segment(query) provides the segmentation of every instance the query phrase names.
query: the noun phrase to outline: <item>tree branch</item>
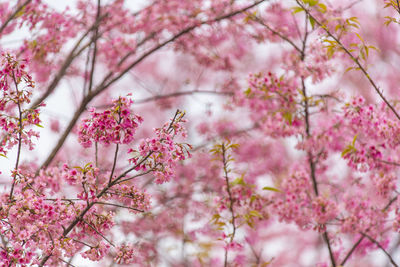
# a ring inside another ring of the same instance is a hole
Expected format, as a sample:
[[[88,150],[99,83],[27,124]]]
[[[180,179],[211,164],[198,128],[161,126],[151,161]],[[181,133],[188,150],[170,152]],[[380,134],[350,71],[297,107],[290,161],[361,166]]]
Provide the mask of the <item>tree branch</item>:
[[[358,59],[354,57],[348,49],[341,43],[339,39],[330,32],[326,26],[325,26],[313,16],[307,8],[297,0],[296,0],[297,4],[302,8],[303,8],[307,15],[314,20],[316,24],[320,27],[334,40],[355,63],[357,66],[368,80],[370,84],[371,84],[375,91],[379,96],[385,103],[397,118],[399,120],[400,120],[400,116],[394,108],[382,93],[379,88],[366,70],[361,64]]]
[[[81,114],[85,111],[86,107],[90,101],[109,87],[127,73],[134,67],[151,55],[168,44],[174,41],[180,37],[205,24],[216,22],[229,18],[246,11],[268,0],[259,0],[251,5],[228,14],[214,19],[203,22],[197,24],[184,29],[177,34],[151,49],[145,53],[132,63],[128,67],[115,77],[109,81],[108,80],[111,76],[113,72],[110,72],[96,88],[92,91],[82,100],[81,104],[74,114],[74,115],[70,122],[50,154],[40,168],[47,168],[54,158],[64,143],[70,132],[75,125],[79,118]]]
[[[25,8],[25,6],[29,4],[32,0],[26,0],[23,4],[18,7],[17,8],[7,19],[0,28],[0,36],[4,30],[10,22],[14,19],[17,14]]]
[[[366,237],[373,243],[379,247],[386,255],[389,258],[390,262],[394,265],[392,266],[398,267],[398,266],[391,256],[380,244],[380,243],[367,234],[362,232],[361,234]]]

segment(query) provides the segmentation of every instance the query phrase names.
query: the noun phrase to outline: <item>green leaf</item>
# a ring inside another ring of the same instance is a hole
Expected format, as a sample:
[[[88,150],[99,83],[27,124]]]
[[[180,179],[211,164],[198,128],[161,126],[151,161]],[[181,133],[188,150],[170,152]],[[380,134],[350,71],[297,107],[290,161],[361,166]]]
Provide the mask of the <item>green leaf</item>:
[[[250,95],[252,91],[250,87],[243,93],[247,96],[249,96]]]
[[[321,13],[325,13],[327,10],[327,9],[326,5],[322,3],[318,3],[319,9]]]
[[[357,33],[355,33],[358,38],[360,39],[362,43],[364,43],[364,39]]]
[[[38,124],[36,124],[37,127],[44,128],[42,125]]]
[[[251,210],[249,213],[250,216],[254,217],[263,218],[263,217],[259,212],[255,210]]]
[[[270,191],[279,192],[280,194],[281,191],[279,189],[267,186],[265,187],[263,187],[262,190],[266,190]]]
[[[292,13],[295,14],[301,12],[303,12],[305,10],[301,7],[293,7],[292,10],[293,10]]]
[[[78,170],[78,171],[83,172],[83,169],[82,168],[78,166],[77,166],[72,167]]]
[[[93,163],[90,162],[88,163],[84,166],[84,170],[85,169],[91,165]]]
[[[292,125],[293,120],[293,116],[291,112],[285,112],[283,115],[284,119],[290,124],[288,125]]]
[[[309,19],[311,25],[314,30],[315,24],[316,22],[314,18],[310,16]]]
[[[233,186],[237,185],[241,184],[239,185],[244,185],[246,184],[243,179],[243,177],[238,177],[240,178],[236,178],[233,182],[229,183]]]
[[[353,139],[352,144],[353,148],[355,145],[355,143],[358,136],[358,134],[356,134]]]
[[[26,7],[27,6],[23,6],[23,7],[20,11],[15,14],[15,18],[19,18],[20,17],[25,13]]]

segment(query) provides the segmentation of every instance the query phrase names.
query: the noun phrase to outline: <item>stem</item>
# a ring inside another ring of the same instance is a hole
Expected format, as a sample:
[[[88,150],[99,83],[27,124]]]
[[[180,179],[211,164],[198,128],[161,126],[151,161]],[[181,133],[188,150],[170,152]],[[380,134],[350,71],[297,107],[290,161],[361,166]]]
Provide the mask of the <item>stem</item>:
[[[96,201],[95,205],[96,204],[106,205],[113,206],[115,206],[116,207],[129,209],[140,212],[144,212],[144,210],[142,210],[134,208],[121,205],[112,203],[102,202]]]
[[[149,153],[143,158],[137,164],[126,171],[120,175],[113,181],[103,188],[101,192],[96,195],[96,199],[100,199],[104,194],[106,194],[111,187],[119,183],[121,179],[141,165],[154,153],[153,151],[149,151]],[[88,203],[85,209],[82,211],[80,213],[70,224],[67,228],[62,227],[64,228],[64,230],[62,236],[62,237],[66,237],[78,223],[84,220],[85,219],[83,219],[86,214],[97,202],[98,201],[93,201],[95,202]],[[173,124],[182,119],[183,115],[179,117],[178,118],[178,114],[181,114],[179,110],[175,113],[175,114],[170,124],[169,123],[168,131],[173,129]],[[40,263],[38,267],[42,267],[52,255],[51,253],[47,255],[46,255]]]
[[[22,121],[22,111],[20,103],[18,85],[15,77],[14,70],[12,73],[12,77],[15,85],[17,101],[18,113],[19,118],[18,119],[18,126],[19,124],[18,133],[18,142],[17,155],[15,167],[15,172],[16,172],[13,178],[13,182],[11,187],[9,199],[12,200],[12,198],[16,181],[16,177],[18,174],[18,170],[21,152],[22,142],[22,132],[23,128]]]
[[[114,174],[115,169],[118,155],[119,145],[120,144],[116,144],[116,147],[114,157],[112,168],[109,179],[109,184],[111,184],[112,178]]]
[[[229,209],[231,213],[231,218],[233,230],[230,239],[230,243],[233,241],[235,236],[236,230],[235,215],[233,207],[234,201],[230,188],[230,186],[228,174],[229,173],[228,168],[228,161],[226,157],[226,150],[225,143],[222,143],[222,159],[224,172],[224,176],[227,188],[227,190],[229,198],[230,206],[229,204]],[[228,248],[225,249],[224,263],[224,267],[226,267],[228,263],[227,261],[228,259]]]
[[[75,112],[72,119],[71,120],[67,127],[64,131],[58,142],[51,152],[50,154],[45,161],[37,171],[36,173],[38,173],[40,169],[44,169],[48,167],[64,143],[66,139],[78,120],[81,114],[85,111],[86,107],[86,105],[90,102],[91,98],[85,97],[87,98],[84,98],[79,107]]]
[[[98,142],[95,142],[95,165],[97,169],[98,167]]]

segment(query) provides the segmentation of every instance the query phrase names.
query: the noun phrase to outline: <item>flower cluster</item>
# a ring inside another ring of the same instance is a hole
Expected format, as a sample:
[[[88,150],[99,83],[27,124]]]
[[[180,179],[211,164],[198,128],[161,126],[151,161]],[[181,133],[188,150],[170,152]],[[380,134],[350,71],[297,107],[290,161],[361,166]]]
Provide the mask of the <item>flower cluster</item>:
[[[34,125],[40,126],[39,111],[38,107],[31,108],[24,108],[25,105],[30,103],[31,94],[34,87],[34,83],[31,77],[25,70],[25,60],[19,61],[14,57],[8,54],[2,54],[0,62],[0,128],[3,132],[1,138],[0,153],[4,155],[14,146],[20,143],[28,146],[32,150],[34,146],[32,141],[32,137],[39,137],[39,133],[27,127]]]
[[[118,247],[117,246],[117,251],[114,261],[119,264],[129,264],[133,262],[134,258],[134,250],[133,245],[129,244],[125,244],[127,245],[122,245]]]
[[[399,148],[400,142],[400,134],[398,130],[400,126],[400,122],[396,120],[385,105],[377,106],[370,104],[366,104],[364,97],[357,97],[343,107],[344,117],[343,121],[346,125],[350,135],[354,136],[353,141],[348,141],[349,144],[344,149],[342,155],[348,162],[349,166],[360,171],[367,171],[380,166],[381,162],[384,158],[387,150]],[[393,155],[387,154],[387,158]],[[388,139],[393,141],[387,142]]]
[[[140,116],[136,115],[131,112],[130,107],[133,101],[123,97],[121,97],[113,102],[113,107],[100,113],[95,111],[95,108],[91,109],[90,119],[84,119],[79,130],[79,141],[85,149],[92,146],[92,142],[108,145],[113,143],[116,144],[130,144],[134,139],[134,135],[139,125],[143,120]]]
[[[273,202],[274,202],[273,206],[277,213],[281,221],[289,222],[294,222],[302,228],[307,228],[311,227],[312,220],[311,211],[312,195],[310,195],[312,191],[312,184],[309,175],[303,170],[295,170],[281,184],[279,189],[282,193],[274,196]]]
[[[187,121],[183,119],[184,113],[178,110],[171,122],[164,124],[163,127],[155,129],[155,138],[148,138],[141,140],[138,150],[131,149],[129,152],[135,154],[135,157],[131,158],[130,162],[136,165],[140,162],[138,157],[136,155],[138,154],[143,158],[148,160],[143,164],[139,164],[136,169],[152,170],[155,177],[155,182],[159,184],[170,181],[174,176],[174,170],[177,162],[185,159],[190,156],[189,149],[192,147],[188,144],[184,144],[174,141],[174,137],[179,137],[186,138],[186,131],[183,127],[182,123]]]
[[[296,100],[298,93],[296,83],[290,80],[285,80],[283,76],[279,77],[269,72],[267,76],[261,73],[249,75],[249,86],[247,90],[236,95],[235,99],[237,105],[247,107],[251,110],[250,118],[255,122],[269,135],[274,137],[283,136],[289,136],[297,133],[303,124],[302,119],[297,113],[298,106]]]

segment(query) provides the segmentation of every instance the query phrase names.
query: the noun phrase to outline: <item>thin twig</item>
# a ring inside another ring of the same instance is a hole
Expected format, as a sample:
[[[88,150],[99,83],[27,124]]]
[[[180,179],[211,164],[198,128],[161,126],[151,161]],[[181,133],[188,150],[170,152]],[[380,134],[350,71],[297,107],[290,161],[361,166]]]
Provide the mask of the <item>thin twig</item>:
[[[282,39],[283,40],[287,42],[295,49],[300,53],[302,53],[302,50],[291,40],[287,37],[282,34],[274,29],[268,25],[264,23],[264,21],[260,18],[256,16],[252,16],[252,17],[254,20],[255,21],[266,28],[275,35],[276,35]]]
[[[377,159],[377,161],[385,164],[397,166],[400,166],[400,163],[389,161]]]
[[[97,43],[99,32],[99,28],[100,24],[97,24],[94,30],[93,43],[93,49],[91,70],[89,82],[88,91],[90,92],[92,88],[93,84],[94,74],[96,62],[97,50]],[[96,22],[100,20],[101,10],[101,0],[98,0],[97,3],[97,7]]]
[[[69,262],[68,262],[61,258],[58,259],[65,263],[69,266],[76,267],[76,266],[72,264]]]
[[[145,175],[155,170],[154,169],[154,168],[151,169],[145,172],[141,173],[138,174],[127,178],[122,180],[120,180],[115,184],[120,184],[134,179],[141,176]]]
[[[146,98],[140,99],[134,101],[134,104],[142,104],[154,101],[176,97],[195,94],[212,94],[224,96],[231,96],[235,93],[231,92],[222,92],[206,90],[192,90],[188,91],[184,91],[171,93],[170,94],[158,95]],[[101,105],[95,107],[101,109],[112,107],[111,106],[113,105],[111,104],[107,104],[105,105]]]
[[[115,245],[101,233],[92,225],[88,222],[85,220],[81,220],[86,224],[92,229],[106,241],[112,246],[115,247]]]
[[[392,266],[398,267],[398,266],[389,253],[384,249],[380,243],[373,238],[367,234],[362,232],[361,234],[366,237],[373,243],[379,247],[386,255],[389,258],[390,262],[394,265]]]
[[[96,204],[106,205],[113,206],[123,208],[129,209],[140,212],[144,212],[144,210],[142,210],[135,208],[125,206],[113,203],[109,203],[105,202],[96,201],[95,205]]]
[[[111,172],[109,178],[109,184],[111,184],[112,178],[113,177],[116,165],[118,156],[119,145],[117,142],[116,147],[116,149],[115,150],[113,163]]]

